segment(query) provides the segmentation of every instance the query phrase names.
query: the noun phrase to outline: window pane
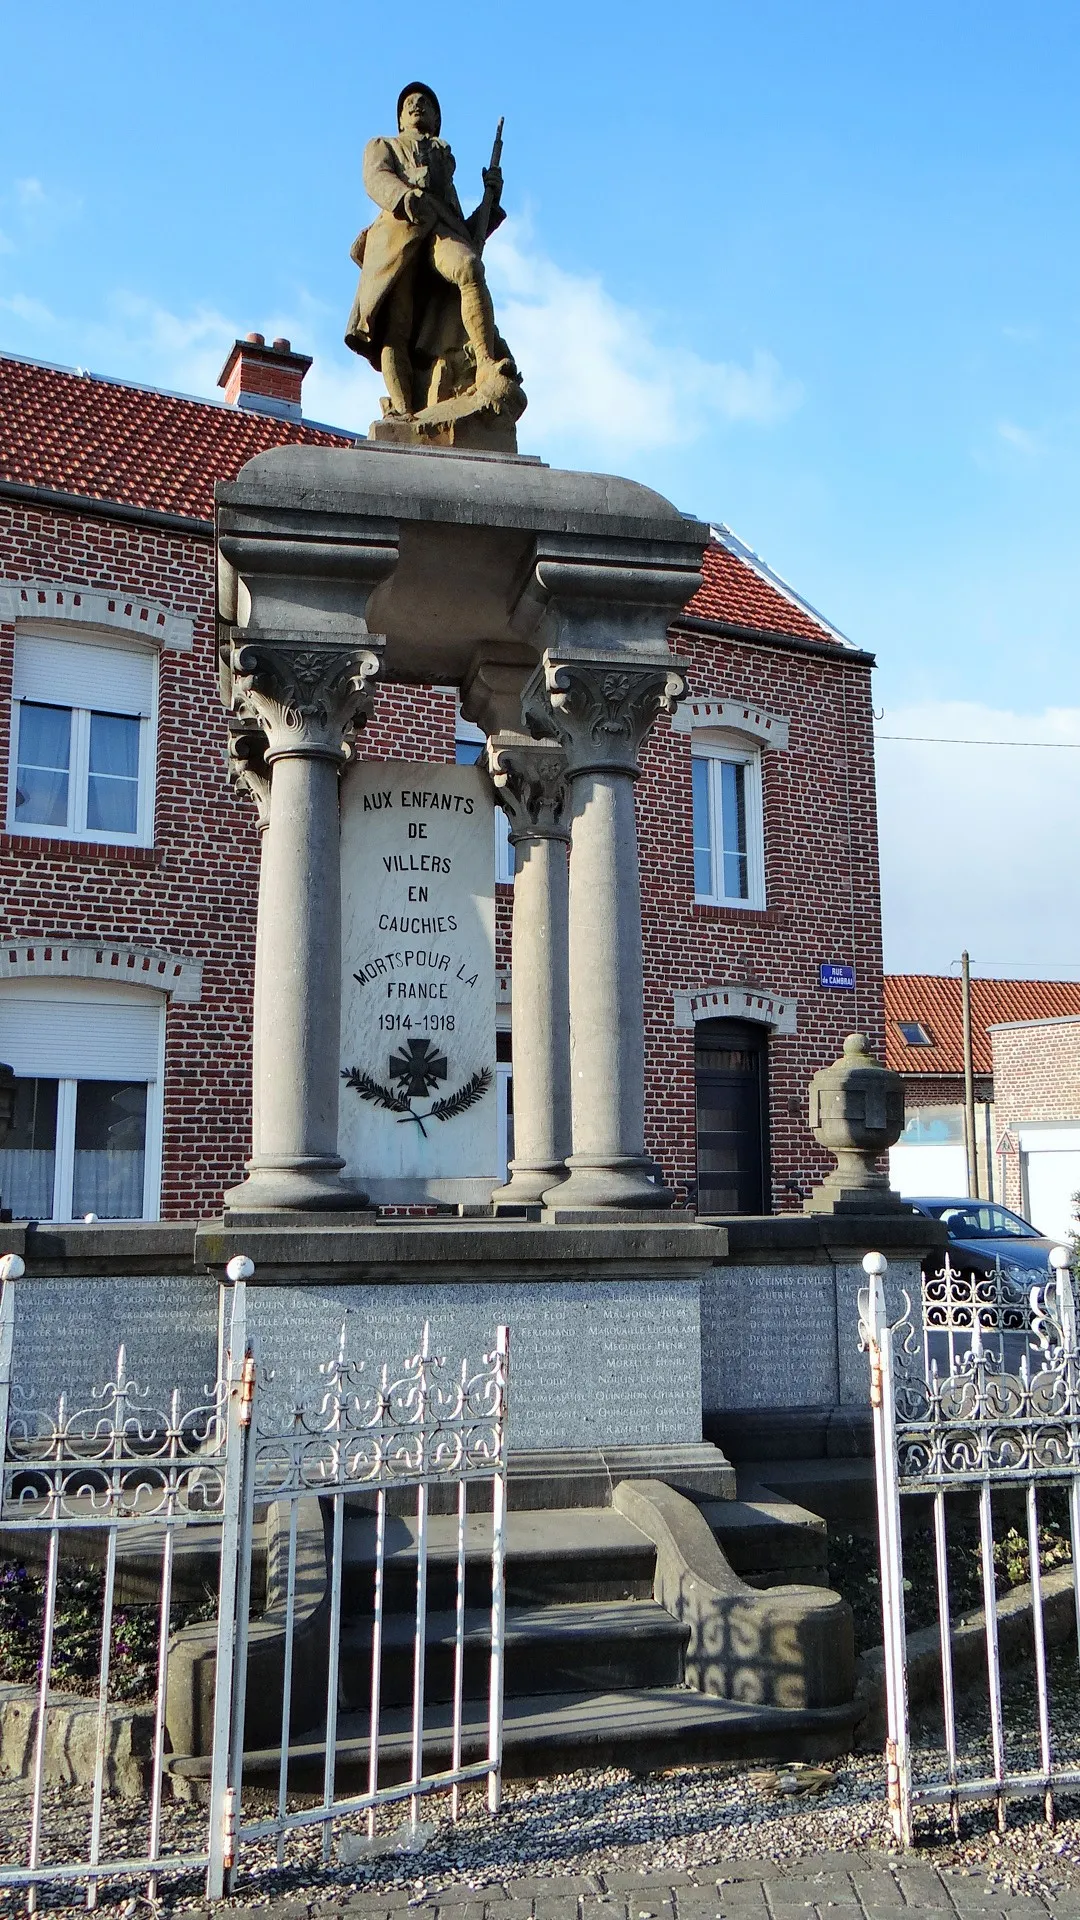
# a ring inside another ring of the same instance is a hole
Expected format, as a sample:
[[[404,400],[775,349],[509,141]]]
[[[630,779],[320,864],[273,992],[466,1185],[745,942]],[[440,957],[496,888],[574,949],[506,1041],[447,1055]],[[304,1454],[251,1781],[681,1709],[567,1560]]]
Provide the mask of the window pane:
[[[17,1079],[15,1083],[15,1108],[13,1126],[0,1150],[0,1197],[16,1218],[51,1219],[53,1210],[58,1082],[54,1079]]]
[[[72,1214],[76,1219],[90,1211],[102,1218],[141,1219],[143,1210],[147,1085],[108,1081],[80,1081],[77,1090]]]
[[[89,771],[87,803],[87,827],[92,830],[133,834],[137,831],[138,808],[138,773],[140,721],[132,717],[93,713],[90,722]]]
[[[720,783],[723,844],[723,896],[728,899],[748,899],[748,874],[745,793],[746,765],[736,762],[722,761],[715,764]]]
[[[696,895],[711,898],[713,891],[712,826],[710,800],[710,779],[711,761],[701,757],[695,757],[692,762],[693,793],[694,882]]]
[[[20,708],[16,791],[14,816],[16,823],[67,827],[71,723],[71,710],[24,702]]]

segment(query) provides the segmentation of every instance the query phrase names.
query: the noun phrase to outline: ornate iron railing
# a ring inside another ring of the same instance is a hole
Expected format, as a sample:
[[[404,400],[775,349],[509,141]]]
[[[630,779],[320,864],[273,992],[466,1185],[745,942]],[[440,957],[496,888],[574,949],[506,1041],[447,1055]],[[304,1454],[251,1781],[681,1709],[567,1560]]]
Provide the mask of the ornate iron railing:
[[[895,1836],[910,1845],[916,1805],[947,1804],[955,1828],[962,1801],[992,1799],[1003,1829],[1008,1796],[1043,1795],[1047,1819],[1053,1818],[1055,1792],[1080,1786],[1080,1754],[1064,1761],[1052,1738],[1040,1541],[1040,1498],[1053,1488],[1066,1489],[1069,1508],[1076,1617],[1080,1625],[1080,1358],[1068,1252],[1056,1247],[1049,1256],[1052,1278],[1028,1289],[1026,1301],[1013,1276],[960,1274],[949,1266],[926,1285],[918,1326],[907,1294],[901,1317],[890,1325],[885,1312],[885,1256],[869,1253],[863,1263],[870,1284],[860,1294],[860,1336],[869,1357],[875,1442],[888,1724],[887,1764],[891,1812]],[[906,1673],[906,1642],[901,1502],[918,1494],[932,1501],[945,1763],[937,1772],[926,1762],[914,1778]],[[1031,1590],[1037,1757],[1013,1763],[1006,1751],[996,1589],[994,1496],[1006,1490],[1022,1495]],[[960,1753],[949,1584],[948,1500],[958,1495],[977,1506],[988,1689],[990,1772],[966,1761]],[[952,1364],[942,1372],[926,1338],[930,1328],[949,1334]]]

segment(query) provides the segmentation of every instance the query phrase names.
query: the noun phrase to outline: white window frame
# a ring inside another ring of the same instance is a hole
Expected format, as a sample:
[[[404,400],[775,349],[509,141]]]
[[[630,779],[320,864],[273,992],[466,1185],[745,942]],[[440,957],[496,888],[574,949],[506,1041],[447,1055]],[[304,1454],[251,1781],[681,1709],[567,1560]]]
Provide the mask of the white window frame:
[[[510,841],[510,822],[506,813],[496,799],[494,825],[494,875],[496,884],[512,885],[515,877],[515,851]],[[459,709],[456,716],[455,735],[455,748],[460,744],[486,744],[488,737],[481,728],[465,719]]]
[[[766,907],[766,893],[761,751],[743,739],[714,736],[708,738],[696,731],[693,736],[692,757],[710,763],[709,784],[709,803],[713,858],[714,891],[707,893],[697,892],[695,874],[695,899],[698,903],[754,911]],[[722,846],[719,783],[711,773],[712,764],[724,762],[740,765],[744,768],[744,786],[747,868],[747,895],[730,897],[714,889],[718,878],[722,884],[723,863],[717,852]]]
[[[35,625],[31,631],[17,631],[16,644],[32,644],[35,639],[56,639],[101,648],[113,653],[136,653],[151,661],[149,714],[124,714],[139,721],[137,824],[134,833],[88,828],[86,821],[89,787],[90,726],[92,713],[114,714],[118,708],[106,704],[99,708],[80,707],[61,698],[62,684],[55,699],[12,697],[7,804],[5,819],[6,831],[13,836],[67,840],[83,843],[150,847],[154,846],[159,688],[159,656],[156,648],[127,646],[116,638],[85,634],[72,627],[53,633]],[[21,711],[23,704],[52,706],[71,713],[67,820],[64,826],[15,819]]]
[[[90,1019],[94,1007],[134,1001],[159,1006],[156,1072],[147,1082],[142,1221],[159,1220],[163,1144],[166,996],[149,989],[94,984],[65,979],[38,979],[33,982],[32,998],[84,1003]],[[58,1089],[52,1223],[71,1222],[74,1179],[75,1125],[78,1077],[48,1074],[18,1076],[57,1079]],[[82,1075],[87,1080],[108,1076]],[[19,994],[16,988],[12,997],[17,1001]]]

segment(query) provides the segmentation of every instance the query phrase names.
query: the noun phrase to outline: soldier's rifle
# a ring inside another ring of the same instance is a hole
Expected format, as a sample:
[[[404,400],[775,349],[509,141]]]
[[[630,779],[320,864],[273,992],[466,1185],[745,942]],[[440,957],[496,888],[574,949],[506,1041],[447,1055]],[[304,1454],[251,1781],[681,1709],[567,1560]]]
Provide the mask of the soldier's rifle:
[[[485,183],[484,196],[474,218],[474,239],[478,251],[482,251],[488,235],[491,221],[496,205],[496,193],[494,188]],[[501,166],[503,139],[504,116],[500,116],[495,134],[489,166],[486,172],[490,173]]]

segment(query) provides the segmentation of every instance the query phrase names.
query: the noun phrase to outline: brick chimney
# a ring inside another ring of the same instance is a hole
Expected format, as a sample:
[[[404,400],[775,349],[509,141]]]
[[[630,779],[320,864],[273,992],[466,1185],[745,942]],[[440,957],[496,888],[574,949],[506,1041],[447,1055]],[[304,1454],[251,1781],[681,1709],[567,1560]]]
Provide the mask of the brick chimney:
[[[280,418],[298,421],[302,418],[301,393],[303,379],[312,362],[311,356],[294,353],[287,338],[276,338],[269,347],[261,333],[251,332],[243,339],[237,339],[219,376],[218,385],[224,389],[227,404]]]

